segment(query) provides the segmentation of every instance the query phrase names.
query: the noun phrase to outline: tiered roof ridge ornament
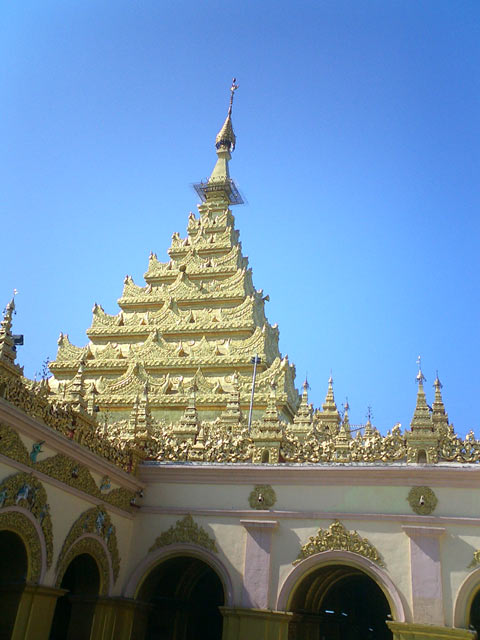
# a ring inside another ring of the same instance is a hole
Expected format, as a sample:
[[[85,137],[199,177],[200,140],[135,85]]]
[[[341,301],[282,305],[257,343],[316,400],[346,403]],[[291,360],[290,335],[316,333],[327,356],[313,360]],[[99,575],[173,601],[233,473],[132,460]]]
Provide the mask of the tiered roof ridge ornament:
[[[236,84],[236,78],[233,78],[230,90],[230,101],[226,119],[216,137],[215,144],[217,156],[217,161],[210,177],[207,181],[194,184],[194,188],[203,202],[224,200],[229,205],[243,204],[243,200],[234,181],[230,176],[229,169],[229,162],[236,145],[236,138],[233,127],[232,120],[232,112],[234,95],[238,88],[238,84]]]

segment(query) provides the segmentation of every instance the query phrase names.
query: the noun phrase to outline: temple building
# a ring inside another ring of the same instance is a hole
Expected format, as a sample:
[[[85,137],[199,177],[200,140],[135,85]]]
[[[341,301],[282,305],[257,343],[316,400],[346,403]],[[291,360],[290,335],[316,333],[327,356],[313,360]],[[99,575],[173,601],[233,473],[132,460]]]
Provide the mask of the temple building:
[[[297,392],[294,366],[279,350],[279,330],[265,315],[266,294],[255,287],[231,209],[243,200],[228,170],[236,140],[231,117],[236,83],[232,82],[228,115],[215,140],[217,160],[209,179],[194,186],[200,200],[197,214],[188,214],[186,236],[173,233],[166,263],[151,253],[143,286],[126,277],[117,315],[109,315],[96,302],[85,346],[72,345],[66,333],[60,333],[56,360],[49,365],[51,374],[36,382],[25,377],[18,361],[14,328],[15,299],[7,304],[0,327],[0,640],[404,640],[475,639],[480,628],[480,443],[471,432],[463,439],[456,434],[443,404],[441,383],[437,376],[430,408],[420,365],[410,427],[403,432],[398,424],[384,435],[369,420],[354,431],[349,422],[348,407],[338,412],[332,378],[325,382],[326,399],[319,409],[309,403],[307,382]]]

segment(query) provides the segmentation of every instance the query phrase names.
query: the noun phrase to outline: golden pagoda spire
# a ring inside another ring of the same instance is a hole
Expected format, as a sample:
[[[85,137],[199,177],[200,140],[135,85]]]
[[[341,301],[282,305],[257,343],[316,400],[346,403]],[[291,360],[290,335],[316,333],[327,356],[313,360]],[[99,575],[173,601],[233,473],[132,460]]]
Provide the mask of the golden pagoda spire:
[[[85,387],[84,378],[85,364],[82,359],[79,366],[76,374],[74,378],[69,392],[68,399],[74,409],[81,412],[87,411],[88,406],[85,397]]]
[[[411,423],[411,427],[412,431],[432,431],[432,421],[424,390],[423,383],[426,379],[421,369],[420,356],[417,361],[418,367],[418,372],[416,378],[418,384],[417,401],[413,417]]]
[[[298,437],[304,439],[307,433],[311,430],[313,421],[313,410],[312,405],[308,403],[308,392],[309,386],[308,381],[306,378],[303,384],[303,391],[300,404],[297,413],[294,418],[292,430]]]
[[[236,137],[233,129],[232,118],[232,111],[234,94],[238,87],[236,83],[236,78],[233,78],[232,84],[230,90],[230,101],[226,119],[216,137],[215,144],[217,156],[217,161],[208,181],[205,183],[198,183],[193,186],[203,201],[225,201],[226,204],[242,204],[243,201],[234,182],[230,177],[229,168],[228,164],[236,144]]]
[[[4,364],[8,369],[17,373],[21,373],[23,369],[15,363],[16,355],[15,339],[12,333],[13,315],[15,312],[15,303],[14,298],[17,290],[14,290],[14,294],[11,300],[7,305],[4,311],[3,318],[0,324],[0,363]]]
[[[0,324],[0,359],[12,365],[14,364],[16,356],[16,352],[14,344],[14,339],[11,331],[13,318],[13,314],[15,310],[14,296],[7,305],[4,312],[3,318]]]
[[[317,418],[324,424],[328,431],[334,433],[341,421],[340,415],[338,411],[334,396],[333,387],[333,379],[331,374],[328,381],[328,388],[325,400],[322,406],[322,411],[316,413]]]
[[[432,408],[432,420],[434,428],[438,430],[442,430],[447,428],[448,424],[448,418],[443,401],[442,394],[441,390],[443,385],[441,383],[438,376],[438,371],[434,383],[435,393],[435,397]]]

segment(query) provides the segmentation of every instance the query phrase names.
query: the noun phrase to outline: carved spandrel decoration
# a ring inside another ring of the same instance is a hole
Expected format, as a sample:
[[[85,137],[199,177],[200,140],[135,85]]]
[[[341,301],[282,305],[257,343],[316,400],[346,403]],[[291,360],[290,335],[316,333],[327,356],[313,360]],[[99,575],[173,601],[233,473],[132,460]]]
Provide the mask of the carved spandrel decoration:
[[[417,486],[411,488],[408,494],[407,499],[413,511],[419,515],[430,515],[435,509],[438,503],[438,499],[433,490],[426,486]]]
[[[178,543],[188,543],[200,546],[212,552],[217,552],[215,540],[199,525],[194,521],[190,514],[181,519],[174,525],[157,537],[154,543],[149,550],[149,553],[159,548]]]
[[[28,510],[34,516],[41,528],[45,539],[47,560],[47,568],[51,566],[53,553],[53,541],[52,524],[49,505],[47,501],[47,494],[43,486],[33,475],[21,472],[5,478],[0,485],[0,513],[3,508],[14,506],[21,507]]]
[[[18,433],[10,427],[0,422],[0,452],[4,455],[10,458],[26,465],[30,465],[30,458],[29,453]]]
[[[76,488],[92,496],[97,497],[110,504],[124,510],[131,511],[131,500],[136,496],[134,492],[122,487],[109,490],[98,487],[88,468],[69,457],[62,454],[57,454],[35,463],[31,461],[31,457],[17,432],[7,425],[0,423],[0,452],[12,459],[34,468],[39,471],[68,485]]]
[[[293,564],[297,564],[312,555],[323,552],[333,550],[338,550],[347,551],[358,554],[368,559],[382,567],[384,564],[377,549],[369,542],[367,538],[362,538],[357,531],[348,531],[340,521],[335,520],[327,530],[320,529],[316,535],[310,537],[308,542],[302,546],[299,554]]]
[[[70,556],[70,551],[74,546],[77,550],[76,540],[85,534],[92,534],[98,536],[104,540],[106,544],[111,557],[111,561],[114,579],[117,580],[120,566],[120,560],[115,527],[111,521],[110,517],[106,510],[102,507],[95,507],[84,512],[74,523],[65,539],[57,561],[57,577],[63,574],[72,558]]]
[[[27,550],[28,562],[28,569],[26,577],[27,581],[36,583],[40,580],[42,559],[41,558],[41,545],[38,534],[33,524],[24,514],[14,511],[3,512],[0,508],[0,530],[7,530],[16,533],[23,541]]]
[[[479,564],[480,566],[480,550],[476,550],[473,555],[472,561],[471,562],[468,566],[468,568],[476,568]]]
[[[256,485],[252,491],[249,496],[249,503],[251,508],[259,510],[268,510],[275,504],[276,500],[276,495],[274,489],[269,485]]]
[[[60,588],[63,577],[69,565],[75,557],[85,553],[93,557],[99,570],[100,576],[100,584],[99,595],[107,595],[109,589],[110,575],[108,559],[104,549],[97,539],[90,537],[84,537],[72,545],[66,553],[61,557],[61,561],[57,566],[56,588]]]

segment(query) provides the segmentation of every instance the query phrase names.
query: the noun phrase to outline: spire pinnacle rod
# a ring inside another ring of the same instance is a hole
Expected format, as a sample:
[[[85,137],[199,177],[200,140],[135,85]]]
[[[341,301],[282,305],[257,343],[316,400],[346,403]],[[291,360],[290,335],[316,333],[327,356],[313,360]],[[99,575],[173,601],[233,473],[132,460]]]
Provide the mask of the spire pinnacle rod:
[[[228,114],[230,116],[232,115],[232,111],[234,95],[235,91],[240,87],[236,83],[236,78],[234,77],[232,81],[232,84],[230,90],[230,101],[229,105]]]

